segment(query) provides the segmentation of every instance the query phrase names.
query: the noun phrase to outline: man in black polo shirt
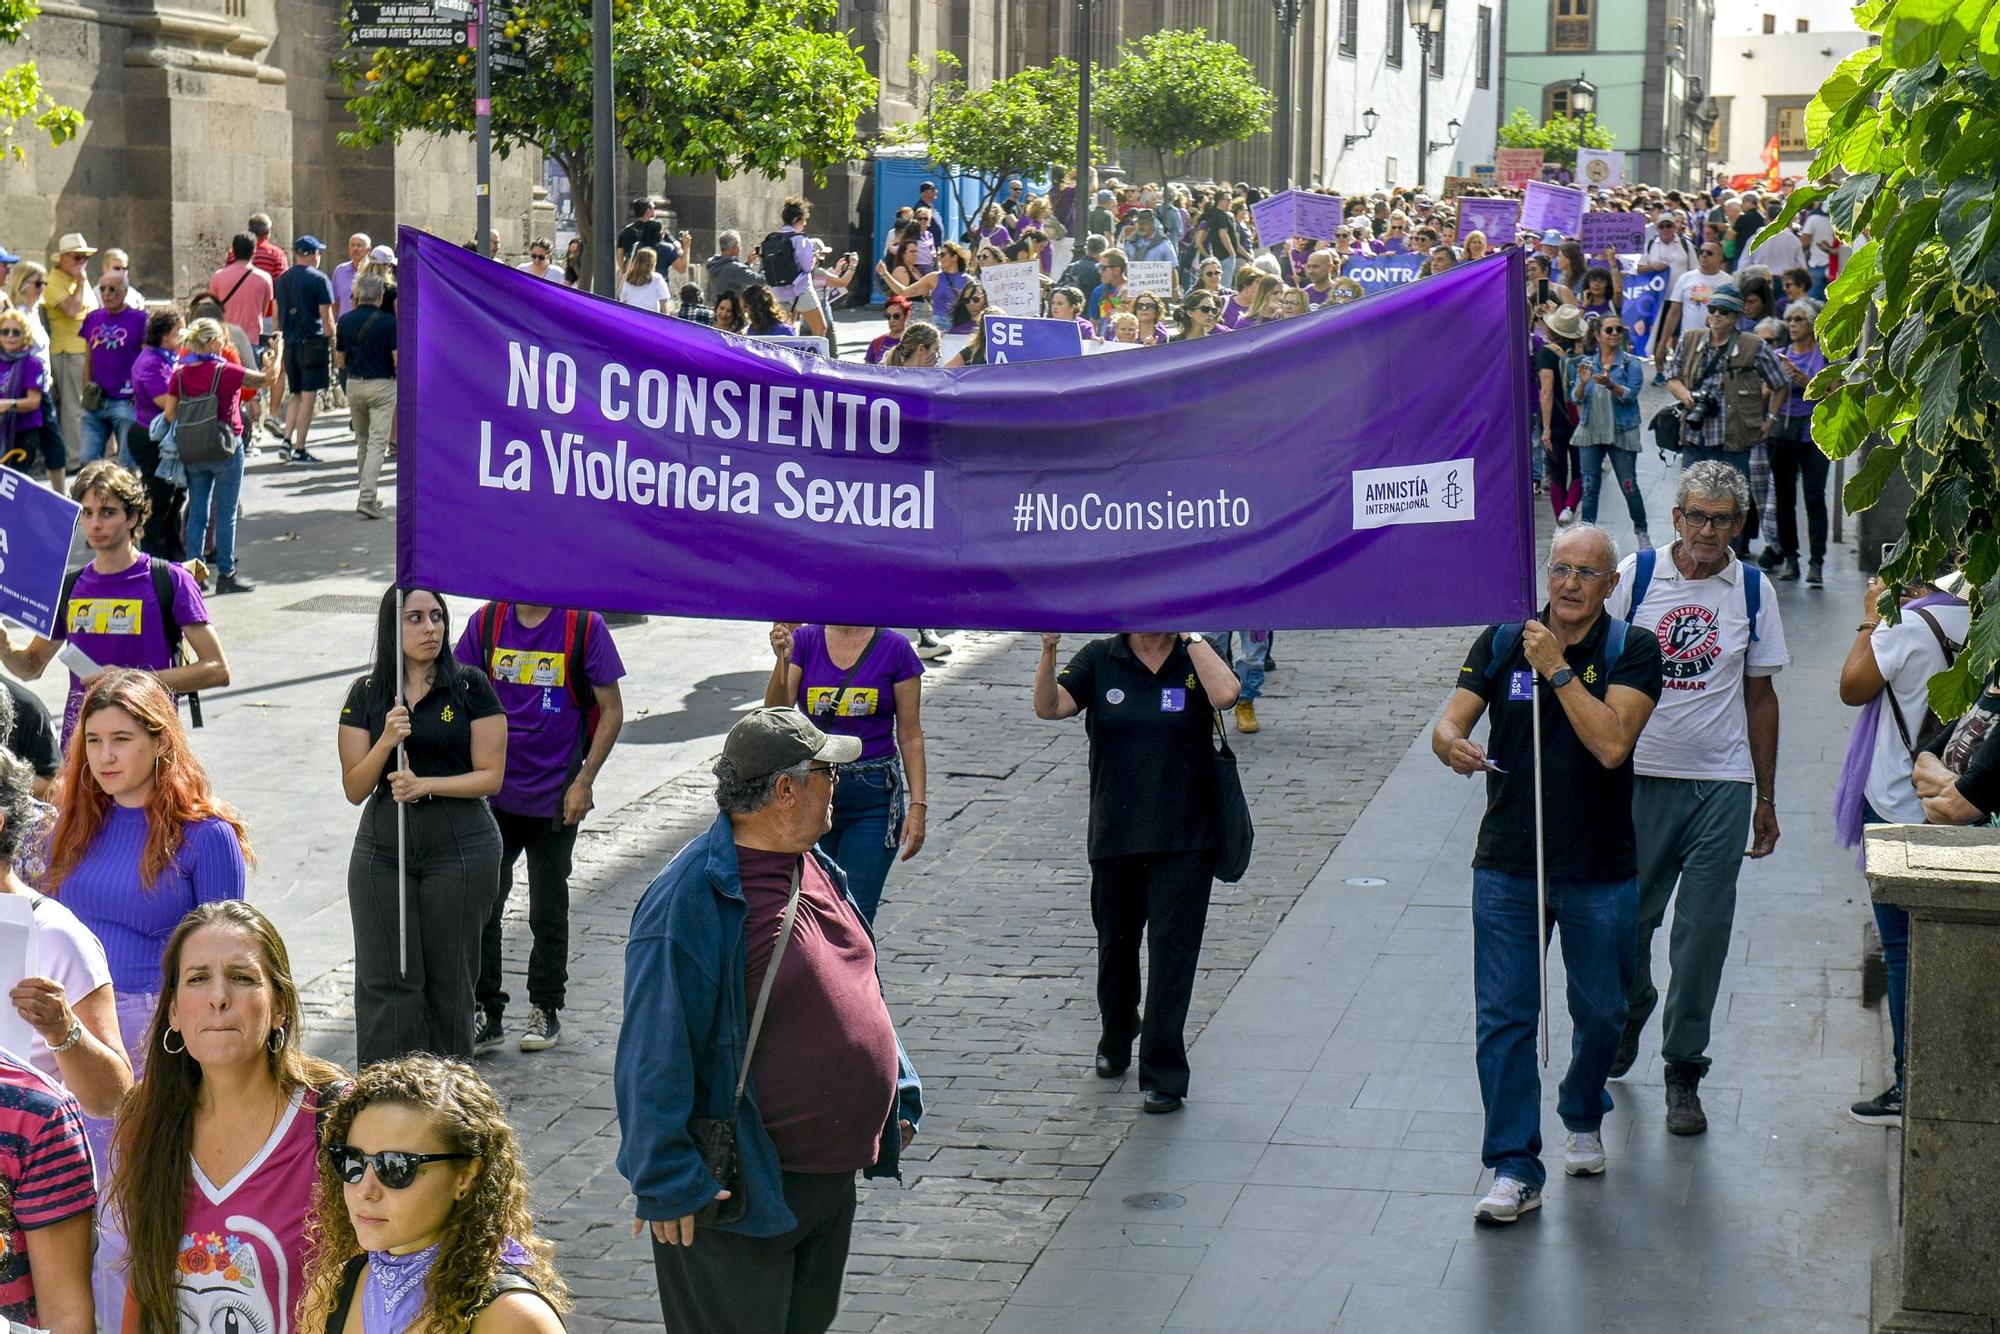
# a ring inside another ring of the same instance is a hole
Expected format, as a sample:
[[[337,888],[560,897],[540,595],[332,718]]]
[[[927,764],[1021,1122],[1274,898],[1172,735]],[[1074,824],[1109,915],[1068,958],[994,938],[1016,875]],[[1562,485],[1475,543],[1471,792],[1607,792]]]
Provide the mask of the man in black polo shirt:
[[[1059,635],[1045,634],[1033,691],[1036,717],[1061,720],[1085,712],[1090,774],[1088,853],[1092,874],[1091,907],[1099,944],[1098,998],[1102,1027],[1095,1068],[1100,1078],[1119,1078],[1128,1067],[1135,1033],[1139,1041],[1139,1080],[1145,1113],[1177,1112],[1190,1084],[1184,1030],[1213,879],[1216,821],[1211,749],[1216,714],[1236,702],[1237,676],[1202,636],[1134,632],[1088,642],[1057,674]],[[1150,978],[1140,1016],[1139,946],[1148,933]]]
[[[1488,798],[1474,861],[1476,1060],[1485,1110],[1482,1162],[1494,1172],[1492,1190],[1474,1206],[1475,1219],[1504,1224],[1541,1205],[1541,1099],[1535,1047],[1540,995],[1534,802],[1537,772],[1532,715],[1536,690],[1541,693],[1541,795],[1559,836],[1546,843],[1547,920],[1560,927],[1575,1041],[1557,1107],[1568,1133],[1565,1172],[1593,1176],[1606,1168],[1598,1127],[1613,1104],[1604,1087],[1623,1026],[1635,955],[1638,889],[1632,806],[1632,750],[1661,692],[1661,658],[1657,639],[1604,615],[1605,600],[1618,581],[1616,548],[1608,534],[1593,524],[1577,524],[1557,535],[1548,564],[1548,602],[1535,621],[1485,630],[1472,648],[1433,736],[1433,752],[1457,773],[1487,775]],[[1489,749],[1469,739],[1470,730],[1490,707]]]
[[[387,515],[377,496],[379,476],[386,457],[397,400],[398,331],[395,314],[382,308],[386,288],[380,274],[369,272],[356,279],[352,295],[356,307],[339,318],[336,329],[335,359],[346,385],[353,430],[358,449],[359,483],[356,513],[365,519],[380,520]]]

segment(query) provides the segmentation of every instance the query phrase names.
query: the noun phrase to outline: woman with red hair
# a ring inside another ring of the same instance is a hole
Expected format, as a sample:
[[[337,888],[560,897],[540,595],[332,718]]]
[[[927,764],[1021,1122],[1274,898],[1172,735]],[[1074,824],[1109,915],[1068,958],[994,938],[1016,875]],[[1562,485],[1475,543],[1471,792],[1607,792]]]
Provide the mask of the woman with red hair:
[[[103,943],[113,980],[119,1023],[135,1077],[143,1078],[148,1053],[144,1037],[161,992],[161,960],[168,942],[187,913],[202,902],[243,899],[249,846],[240,815],[216,797],[181,724],[173,695],[150,672],[114,668],[90,682],[58,783],[58,818],[51,837],[42,891],[59,900]],[[107,1218],[96,1260],[97,1310],[114,1314],[123,1310],[122,1238]],[[113,1123],[87,1116],[85,1127],[98,1163],[106,1164]]]

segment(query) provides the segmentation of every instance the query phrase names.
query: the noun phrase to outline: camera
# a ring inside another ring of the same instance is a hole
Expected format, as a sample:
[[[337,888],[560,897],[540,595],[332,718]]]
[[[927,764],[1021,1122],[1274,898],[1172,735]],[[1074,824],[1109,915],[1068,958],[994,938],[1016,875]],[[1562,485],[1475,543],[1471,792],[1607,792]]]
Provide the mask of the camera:
[[[1711,390],[1696,390],[1693,394],[1693,402],[1680,406],[1679,413],[1682,426],[1686,428],[1698,427],[1720,408],[1719,395]]]

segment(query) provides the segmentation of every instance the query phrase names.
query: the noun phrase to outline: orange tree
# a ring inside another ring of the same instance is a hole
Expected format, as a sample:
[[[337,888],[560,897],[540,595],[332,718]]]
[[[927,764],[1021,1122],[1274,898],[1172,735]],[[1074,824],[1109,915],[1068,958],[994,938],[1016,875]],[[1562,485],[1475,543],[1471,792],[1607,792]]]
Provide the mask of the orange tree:
[[[833,31],[838,0],[615,0],[614,65],[619,151],[637,161],[665,164],[670,174],[729,177],[745,171],[776,177],[798,162],[823,180],[827,167],[862,155],[857,122],[876,99],[877,85],[848,33]],[[525,57],[525,71],[493,73],[492,150],[502,158],[518,147],[538,149],[568,173],[586,246],[597,182],[591,176],[591,7],[576,0],[515,0],[510,18],[492,36]],[[467,52],[349,48],[333,63],[357,123],[341,142],[360,149],[394,142],[407,133],[470,134],[474,128],[474,68]]]

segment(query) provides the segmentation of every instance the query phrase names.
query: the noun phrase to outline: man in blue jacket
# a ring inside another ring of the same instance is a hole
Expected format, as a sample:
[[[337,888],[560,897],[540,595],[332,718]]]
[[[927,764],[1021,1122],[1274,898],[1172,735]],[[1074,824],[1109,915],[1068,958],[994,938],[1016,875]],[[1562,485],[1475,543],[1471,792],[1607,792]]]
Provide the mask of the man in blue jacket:
[[[892,1177],[921,1117],[921,1088],[895,1033],[877,976],[874,942],[837,866],[813,847],[829,828],[835,766],[859,758],[858,739],[824,734],[794,708],[760,708],[732,727],[715,768],[720,815],[710,829],[685,846],[647,890],[637,907],[627,949],[624,1017],[614,1070],[621,1135],[618,1166],[636,1196],[638,1225],[650,1225],[665,1327],[723,1334],[819,1334],[837,1315],[856,1202],[855,1173]],[[734,1127],[736,1168],[719,1176],[705,1161],[690,1124],[712,1120]]]

